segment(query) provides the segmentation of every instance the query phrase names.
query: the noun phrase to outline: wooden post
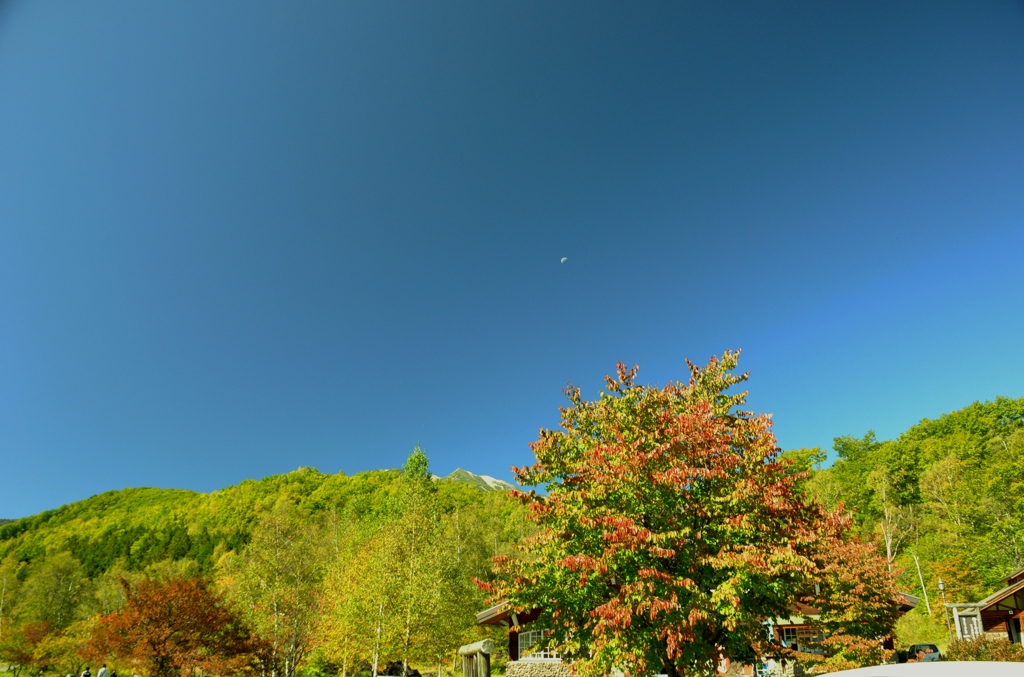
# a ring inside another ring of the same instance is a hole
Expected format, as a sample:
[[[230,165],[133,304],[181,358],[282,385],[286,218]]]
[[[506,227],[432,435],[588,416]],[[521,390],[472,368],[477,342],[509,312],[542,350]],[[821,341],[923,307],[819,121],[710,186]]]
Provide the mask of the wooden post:
[[[490,662],[489,657],[494,649],[494,643],[491,639],[486,639],[460,647],[459,653],[463,658],[463,667],[464,677],[490,677]]]

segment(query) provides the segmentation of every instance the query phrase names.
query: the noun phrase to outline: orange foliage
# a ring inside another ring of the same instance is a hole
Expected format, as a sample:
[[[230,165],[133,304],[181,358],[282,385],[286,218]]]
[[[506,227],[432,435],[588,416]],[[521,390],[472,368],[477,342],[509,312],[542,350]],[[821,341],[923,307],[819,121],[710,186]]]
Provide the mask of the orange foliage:
[[[192,579],[162,582],[146,580],[133,587],[122,579],[127,599],[123,611],[102,618],[93,634],[88,650],[91,655],[113,657],[151,677],[172,677],[189,674],[198,669],[214,675],[233,674],[243,670],[249,665],[256,647],[250,632],[238,615],[205,580]]]
[[[28,622],[7,633],[0,645],[0,660],[16,669],[12,670],[16,674],[24,667],[36,664],[35,651],[38,646],[51,632],[53,628],[52,624],[48,622]]]

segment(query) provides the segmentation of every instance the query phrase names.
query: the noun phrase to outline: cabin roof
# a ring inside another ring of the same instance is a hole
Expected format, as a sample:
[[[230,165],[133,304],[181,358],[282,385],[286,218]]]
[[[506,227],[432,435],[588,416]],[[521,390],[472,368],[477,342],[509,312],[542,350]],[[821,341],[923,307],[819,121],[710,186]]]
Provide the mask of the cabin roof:
[[[904,613],[914,609],[919,602],[919,597],[903,592],[899,592],[899,610]]]
[[[999,606],[1008,607],[1009,605],[1001,604],[1009,598],[1013,597],[1012,607],[1016,609],[1024,609],[1024,594],[1020,594],[1024,589],[1024,578],[1005,587],[989,596],[977,603],[977,606],[981,611],[991,607]],[[1003,580],[1013,579],[1012,575]]]
[[[502,621],[506,621],[509,617],[508,602],[504,600],[495,605],[476,614],[476,619],[478,624],[498,625],[503,625]]]

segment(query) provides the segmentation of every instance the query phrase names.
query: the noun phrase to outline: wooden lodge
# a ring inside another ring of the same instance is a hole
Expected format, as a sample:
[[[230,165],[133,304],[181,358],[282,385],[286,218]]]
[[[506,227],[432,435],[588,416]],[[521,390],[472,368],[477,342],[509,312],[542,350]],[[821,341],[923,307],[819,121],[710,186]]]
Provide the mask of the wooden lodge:
[[[570,673],[558,654],[544,647],[542,643],[547,631],[543,628],[534,628],[528,625],[539,617],[541,611],[537,610],[522,614],[516,614],[509,609],[506,602],[502,602],[477,614],[476,619],[479,624],[504,627],[508,629],[509,649],[509,662],[506,667],[506,677],[567,677]]]
[[[973,639],[983,634],[988,637],[1006,639],[1014,643],[1022,643],[1021,623],[1024,612],[1024,569],[1020,569],[1001,580],[1007,584],[1001,589],[978,602],[966,604],[946,604],[947,608],[952,609],[953,622],[958,639]]]
[[[791,609],[792,614],[789,618],[777,620],[772,626],[772,631],[776,640],[783,646],[799,651],[814,652],[813,645],[820,643],[826,638],[814,627],[820,613],[819,609],[806,605],[798,603]],[[906,593],[899,593],[899,613],[902,615],[914,609],[919,601],[917,597]],[[884,643],[885,648],[892,650],[894,648],[891,638]]]
[[[558,658],[557,654],[534,649],[543,637],[544,630],[525,630],[527,625],[538,618],[540,614],[538,609],[525,614],[517,614],[509,610],[506,603],[502,602],[477,614],[476,618],[478,624],[508,627],[509,645],[509,661],[516,661],[522,658],[532,658],[537,660]]]
[[[532,628],[530,624],[540,616],[539,609],[518,615],[510,610],[505,601],[476,614],[478,624],[507,627],[509,644],[509,663],[506,669],[506,677],[565,677],[570,674],[557,652],[543,647],[542,641],[546,634],[545,628]],[[778,619],[768,625],[768,629],[781,645],[799,651],[813,652],[817,650],[813,647],[825,638],[815,627],[820,611],[808,605],[796,604],[788,618]],[[900,593],[899,610],[902,615],[916,607],[919,598],[905,593]],[[736,674],[753,675],[753,666],[737,666],[731,671],[729,659],[724,658],[720,671],[724,674],[735,670]],[[779,675],[785,672],[781,663],[777,669]],[[889,649],[893,648],[890,639],[884,646]],[[1024,580],[1024,569],[1020,573]],[[1024,583],[1019,587],[1024,590]]]

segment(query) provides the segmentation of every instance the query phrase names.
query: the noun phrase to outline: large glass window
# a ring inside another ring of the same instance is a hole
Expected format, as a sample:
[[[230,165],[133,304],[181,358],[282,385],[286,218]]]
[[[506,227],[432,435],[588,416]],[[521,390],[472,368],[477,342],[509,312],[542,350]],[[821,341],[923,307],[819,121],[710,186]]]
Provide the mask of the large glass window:
[[[559,654],[555,651],[543,647],[543,640],[549,635],[549,631],[542,630],[531,630],[521,631],[518,636],[519,656],[520,660],[524,659],[528,660],[559,659]]]

